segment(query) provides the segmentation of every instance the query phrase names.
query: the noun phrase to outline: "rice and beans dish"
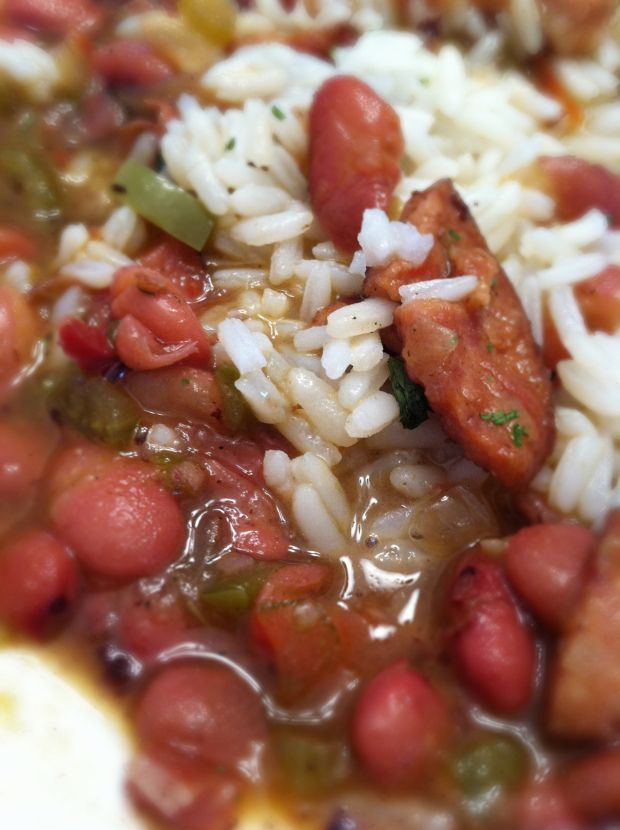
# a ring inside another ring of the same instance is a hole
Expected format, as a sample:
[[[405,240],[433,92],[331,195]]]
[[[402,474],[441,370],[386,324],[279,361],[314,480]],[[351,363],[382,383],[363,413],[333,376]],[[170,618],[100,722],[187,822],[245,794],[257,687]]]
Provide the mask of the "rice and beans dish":
[[[264,797],[284,811],[291,826],[316,830],[585,830],[617,827],[620,817],[620,108],[620,18],[615,0],[159,0],[5,0],[0,11],[0,620],[11,639],[69,651],[127,713],[136,748],[126,776],[127,797],[158,827],[174,830],[231,830],[246,804]]]

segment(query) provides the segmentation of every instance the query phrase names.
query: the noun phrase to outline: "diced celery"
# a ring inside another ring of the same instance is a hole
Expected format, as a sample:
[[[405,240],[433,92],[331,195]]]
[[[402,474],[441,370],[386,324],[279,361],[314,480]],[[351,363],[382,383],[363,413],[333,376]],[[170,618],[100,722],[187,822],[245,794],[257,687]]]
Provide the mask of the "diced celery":
[[[453,776],[461,791],[467,796],[473,798],[481,796],[496,788],[503,790],[511,788],[520,782],[524,776],[528,765],[526,750],[520,742],[508,735],[495,733],[486,733],[467,745],[453,758],[452,767]]]
[[[222,365],[215,372],[216,379],[222,398],[222,415],[225,426],[233,433],[239,432],[247,425],[251,416],[251,412],[244,398],[234,385],[235,381],[240,377],[238,370],[232,366]]]
[[[119,387],[98,376],[85,376],[78,372],[72,372],[51,387],[49,405],[53,415],[63,423],[73,427],[88,437],[96,441],[119,448],[126,446],[132,440],[138,417],[137,408],[127,394]]]
[[[202,204],[194,197],[161,175],[133,159],[128,159],[121,168],[115,180],[113,188],[135,212],[172,236],[198,251],[203,249],[212,231],[214,224],[213,218]]]
[[[349,758],[345,747],[341,742],[320,737],[287,732],[283,732],[275,737],[274,746],[282,778],[287,788],[298,794],[311,795],[328,792],[345,778],[349,769]]]

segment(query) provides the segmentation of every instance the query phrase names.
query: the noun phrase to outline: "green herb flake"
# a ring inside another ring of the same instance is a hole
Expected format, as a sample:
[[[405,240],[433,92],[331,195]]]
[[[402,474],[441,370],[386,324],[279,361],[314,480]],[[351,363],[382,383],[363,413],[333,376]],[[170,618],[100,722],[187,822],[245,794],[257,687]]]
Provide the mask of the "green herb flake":
[[[392,391],[399,405],[401,424],[407,429],[413,429],[428,419],[429,405],[421,386],[411,381],[407,375],[403,361],[392,356],[388,362]]]
[[[522,447],[522,439],[529,437],[528,430],[520,424],[514,424],[511,430],[512,438],[513,443],[515,447],[520,448]]]
[[[274,117],[279,120],[282,121],[286,119],[286,115],[277,105],[273,105],[271,109],[271,111]]]
[[[486,345],[486,349],[487,353],[492,353],[494,349],[494,345],[490,342],[489,341]]]
[[[497,286],[497,278],[493,278],[490,284],[490,288],[494,290]]]
[[[493,411],[480,413],[481,420],[492,423],[497,426],[501,426],[511,422],[519,418],[519,412],[516,410],[511,410],[509,411]]]
[[[424,86],[429,86],[430,84],[430,78],[426,77],[420,77],[419,79],[419,83]]]
[[[448,234],[452,240],[457,241],[461,241],[462,237],[463,236],[456,231],[456,230],[451,228],[450,230],[449,228]]]
[[[613,226],[613,225],[615,221],[615,215],[612,213],[607,213],[605,214],[607,221],[609,227]]]
[[[459,342],[459,338],[458,334],[453,334],[450,338],[450,343],[452,346],[456,346]]]
[[[190,382],[189,378],[185,377],[182,377],[180,381],[181,385],[186,386],[187,386],[191,383]]]
[[[236,144],[236,140],[235,137],[231,137],[225,145],[225,151],[229,151],[233,150]]]

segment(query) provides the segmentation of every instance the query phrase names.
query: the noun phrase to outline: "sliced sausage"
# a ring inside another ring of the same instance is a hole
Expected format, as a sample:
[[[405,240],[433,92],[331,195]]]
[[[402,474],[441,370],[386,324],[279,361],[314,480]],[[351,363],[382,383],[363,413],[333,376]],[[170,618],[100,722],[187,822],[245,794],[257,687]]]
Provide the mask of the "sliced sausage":
[[[537,0],[541,10],[541,17],[543,30],[553,50],[561,54],[582,54],[591,52],[597,47],[609,24],[617,5],[616,0]]]
[[[620,637],[620,510],[610,516],[606,530],[596,555],[593,575],[586,586],[581,600],[575,607],[565,635],[560,641],[556,660],[552,670],[548,722],[553,733],[565,737],[583,739],[609,739],[620,735],[620,663],[618,656]]]
[[[422,233],[433,233],[436,239],[426,264],[415,269],[400,260],[387,265],[384,273],[376,268],[366,279],[365,292],[397,300],[399,286],[424,279],[474,275],[479,279],[475,292],[457,303],[438,299],[415,300],[400,306],[395,313],[395,323],[402,342],[402,353],[410,380],[422,384],[431,408],[438,414],[448,435],[463,446],[466,454],[476,463],[493,473],[503,484],[514,489],[523,489],[540,467],[552,447],[554,430],[550,380],[532,337],[529,322],[512,285],[488,247],[468,209],[449,180],[439,181],[424,192],[415,192],[403,210],[402,219],[415,225]]]
[[[611,227],[620,227],[620,175],[613,173],[603,166],[572,156],[559,156],[557,157],[541,157],[538,162],[547,186],[556,202],[556,211],[558,218],[564,221],[574,219],[595,208],[607,214]]]

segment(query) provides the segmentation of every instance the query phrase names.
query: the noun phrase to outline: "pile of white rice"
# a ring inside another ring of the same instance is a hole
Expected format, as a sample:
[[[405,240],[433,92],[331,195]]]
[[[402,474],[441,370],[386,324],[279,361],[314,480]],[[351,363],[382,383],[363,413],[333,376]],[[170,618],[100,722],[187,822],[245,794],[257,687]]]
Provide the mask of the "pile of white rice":
[[[311,20],[300,4],[287,16],[275,0],[257,0],[255,10],[239,16],[243,33],[313,27],[352,19],[364,33],[354,46],[334,49],[333,64],[274,43],[243,47],[202,77],[204,94],[224,107],[206,106],[188,94],[179,98],[179,118],[170,122],[160,145],[169,176],[181,186],[194,192],[218,219],[213,245],[226,265],[213,272],[213,283],[224,292],[222,302],[203,316],[204,328],[218,333],[217,362],[235,364],[241,375],[237,387],[260,421],[274,425],[302,455],[293,461],[277,451],[266,453],[265,479],[289,505],[301,531],[316,549],[338,552],[350,537],[364,538],[355,508],[338,482],[342,472],[368,460],[367,450],[380,451],[381,472],[394,490],[396,507],[383,518],[393,537],[406,531],[416,504],[440,484],[478,482],[485,477],[442,432],[434,418],[413,432],[400,428],[398,404],[385,386],[389,371],[379,332],[392,323],[394,303],[370,298],[331,313],[325,325],[313,325],[313,315],[338,297],[360,294],[365,264],[397,254],[424,260],[427,241],[412,229],[408,234],[377,211],[366,219],[362,253],[345,261],[322,234],[312,214],[306,180],[307,112],[315,91],[328,77],[341,72],[362,78],[397,109],[405,139],[405,169],[395,194],[402,201],[442,177],[451,176],[521,297],[537,341],[543,343],[542,308],[546,301],[570,358],[558,366],[561,389],[556,410],[558,437],[552,456],[533,484],[556,509],[597,526],[611,506],[620,505],[620,335],[587,332],[572,287],[620,260],[620,233],[609,230],[606,217],[595,210],[571,224],[555,223],[553,201],[532,184],[531,167],[537,156],[572,153],[620,171],[620,105],[617,101],[620,42],[617,24],[590,60],[553,59],[555,71],[586,112],[584,127],[565,136],[553,128],[563,113],[560,104],[542,94],[516,69],[501,74],[485,62],[503,33],[484,31],[470,55],[449,44],[432,53],[415,34],[378,29],[388,17],[383,3],[322,2]],[[141,221],[127,208],[120,208],[96,234],[77,224],[64,230],[59,251],[59,271],[88,288],[105,288],[118,266],[129,262],[142,237]],[[514,2],[523,41],[536,45],[532,2]],[[78,286],[56,315],[80,304]],[[459,285],[460,296],[476,284]]]

